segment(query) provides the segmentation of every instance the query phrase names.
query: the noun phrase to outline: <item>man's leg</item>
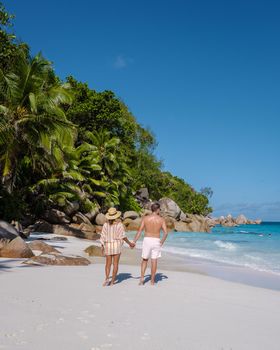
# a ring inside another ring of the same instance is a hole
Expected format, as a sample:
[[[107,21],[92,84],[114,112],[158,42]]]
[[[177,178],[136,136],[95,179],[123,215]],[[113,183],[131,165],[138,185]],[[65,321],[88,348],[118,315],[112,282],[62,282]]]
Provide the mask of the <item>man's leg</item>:
[[[113,270],[112,279],[110,285],[112,286],[114,284],[118,271],[119,262],[120,258],[120,254],[117,254],[113,256]]]
[[[148,260],[149,259],[144,259],[143,257],[141,265],[141,276],[140,280],[139,285],[143,285],[144,283],[144,278],[147,266]]]
[[[103,286],[106,286],[107,285],[109,281],[110,273],[112,262],[112,256],[110,255],[106,255],[105,273],[105,280],[103,284]]]
[[[157,269],[157,259],[151,259],[151,284],[154,285],[155,281],[155,277]]]

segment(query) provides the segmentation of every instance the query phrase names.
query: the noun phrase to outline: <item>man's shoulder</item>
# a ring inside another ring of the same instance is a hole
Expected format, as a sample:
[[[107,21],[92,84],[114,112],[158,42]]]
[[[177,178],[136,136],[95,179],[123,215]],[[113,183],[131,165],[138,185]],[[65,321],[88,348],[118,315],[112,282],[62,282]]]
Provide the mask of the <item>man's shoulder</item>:
[[[148,220],[148,221],[151,220],[156,221],[165,222],[165,218],[160,216],[154,216],[153,214],[149,214],[145,216],[142,219],[143,221]]]

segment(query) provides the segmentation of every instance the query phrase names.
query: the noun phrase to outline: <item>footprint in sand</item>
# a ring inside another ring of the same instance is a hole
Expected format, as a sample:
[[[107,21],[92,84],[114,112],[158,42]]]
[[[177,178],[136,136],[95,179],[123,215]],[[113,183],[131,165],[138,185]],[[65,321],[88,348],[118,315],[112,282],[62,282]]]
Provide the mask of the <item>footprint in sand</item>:
[[[98,347],[92,347],[91,350],[97,350],[112,348],[113,346],[113,344],[109,343],[104,343],[106,344],[102,344]]]
[[[78,333],[77,331],[77,335],[82,339],[87,340],[88,338],[87,334],[83,331],[79,331]]]
[[[144,333],[142,337],[140,338],[143,340],[149,340],[150,338],[149,334],[148,333]]]
[[[100,304],[95,303],[91,305],[96,308],[100,308],[101,306],[101,304]]]
[[[107,334],[107,337],[112,338],[116,338],[116,335],[112,334],[108,333],[110,334]]]
[[[86,324],[90,323],[91,322],[82,317],[77,317],[78,320],[83,323]]]
[[[35,329],[37,330],[35,331],[43,331],[45,327],[46,328],[48,326],[47,322],[46,324],[38,324]]]
[[[14,333],[7,333],[6,332],[5,337],[10,338],[14,337],[18,334]]]
[[[19,341],[15,343],[18,345],[24,345],[28,343],[25,341]]]
[[[59,324],[64,323],[65,319],[64,321],[64,318],[60,318],[56,320],[56,324]]]

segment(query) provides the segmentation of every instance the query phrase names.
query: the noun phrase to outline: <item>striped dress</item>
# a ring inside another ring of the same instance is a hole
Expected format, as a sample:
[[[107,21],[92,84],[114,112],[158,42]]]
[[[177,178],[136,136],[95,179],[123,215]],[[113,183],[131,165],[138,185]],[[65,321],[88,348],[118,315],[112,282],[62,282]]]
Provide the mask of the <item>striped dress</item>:
[[[126,236],[125,234],[125,230],[123,225],[120,221],[119,223],[115,223],[111,225],[109,223],[105,223],[103,226],[100,239],[101,243],[104,247],[105,256],[106,255],[113,255],[120,254],[121,252],[121,248],[123,244],[123,240]]]

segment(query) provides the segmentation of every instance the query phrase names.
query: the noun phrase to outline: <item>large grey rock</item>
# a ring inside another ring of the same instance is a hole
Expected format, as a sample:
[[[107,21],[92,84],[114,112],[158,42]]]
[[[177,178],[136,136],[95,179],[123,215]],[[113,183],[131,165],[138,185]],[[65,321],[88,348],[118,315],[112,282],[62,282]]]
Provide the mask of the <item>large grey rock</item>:
[[[89,212],[84,215],[92,222],[98,214],[99,212],[99,208],[94,208],[96,209],[93,209]]]
[[[178,232],[189,232],[190,230],[188,223],[181,221],[175,221],[174,224],[174,230]]]
[[[73,215],[77,212],[78,212],[79,208],[80,207],[79,202],[75,201],[73,202],[69,202],[69,200],[65,206],[64,206],[63,210],[68,216],[72,216]]]
[[[43,218],[48,222],[52,224],[65,224],[70,223],[70,218],[63,212],[56,209],[49,209],[51,210],[47,210],[43,215]]]
[[[217,218],[215,218],[207,217],[206,219],[209,226],[210,227],[215,227],[218,223],[219,225],[219,222]]]
[[[174,201],[171,199],[166,197],[159,200],[159,201],[161,213],[164,216],[168,216],[178,220],[180,219],[180,214],[181,216],[182,211],[175,201]]]
[[[21,237],[17,237],[4,246],[0,251],[0,255],[1,257],[12,258],[29,258],[34,256],[33,252],[27,244]]]
[[[143,188],[139,189],[136,193],[136,197],[141,200],[149,200],[149,192],[147,188]]]
[[[27,229],[31,232],[38,232],[49,233],[53,233],[53,225],[48,222],[47,222],[44,220],[40,220],[35,223],[35,224],[28,227]]]
[[[62,225],[53,225],[41,220],[41,221],[37,222],[32,229],[32,232],[36,232],[53,233],[59,235],[68,236],[72,236],[80,238],[88,239],[93,240],[99,239],[100,236],[96,233],[96,227],[91,224],[90,225],[82,223],[83,224],[77,224],[73,223],[69,225],[68,224]]]
[[[135,198],[140,206],[143,208],[150,209],[151,202],[149,198],[149,192],[147,188],[142,188],[138,190],[135,195]]]
[[[124,213],[123,218],[124,219],[125,219],[129,218],[133,220],[139,217],[139,214],[137,212],[133,211],[128,211]]]
[[[148,209],[143,209],[141,213],[142,216],[146,216],[152,214],[152,211]]]
[[[127,218],[122,221],[124,222],[122,222],[125,227],[126,227],[134,220],[130,218]]]
[[[225,220],[221,220],[221,225],[225,227],[233,227],[238,225],[236,224],[234,219],[231,214],[229,214],[223,219]]]
[[[96,216],[95,220],[96,224],[102,226],[100,225],[104,225],[105,222],[107,222],[106,216],[104,214],[100,213]]]
[[[247,224],[248,219],[242,214],[240,215],[235,219],[235,223],[238,225],[243,225]]]
[[[4,221],[0,221],[0,239],[6,239],[11,240],[19,236],[19,232],[15,229],[15,227],[8,223]]]
[[[101,257],[103,256],[102,252],[101,247],[94,245],[92,245],[88,247],[85,250],[85,252],[90,256],[96,256]]]
[[[32,251],[34,250],[41,251],[43,253],[59,253],[59,251],[50,245],[49,245],[43,241],[39,240],[35,240],[31,242],[30,241],[29,246]]]
[[[50,254],[51,253],[47,254],[43,254],[36,256],[35,256],[28,260],[24,262],[24,264],[33,265],[50,265],[69,266],[85,266],[90,264],[89,260],[83,257],[71,255],[54,254],[56,253]]]
[[[170,217],[165,217],[165,219],[166,225],[168,230],[174,230],[175,228],[175,223],[178,222],[174,219]]]
[[[130,222],[129,223],[126,227],[126,230],[129,231],[137,231],[140,227],[142,220],[141,218],[136,218],[138,219],[133,220]]]
[[[191,222],[187,224],[190,232],[210,232],[211,230],[211,229],[208,222],[208,218],[201,215],[198,215],[188,214],[188,218],[191,219]]]
[[[90,221],[86,216],[79,212],[78,214],[77,212],[73,218],[73,222],[77,223],[78,224],[84,223],[88,225],[91,225],[91,222]]]
[[[91,225],[90,227],[85,224],[73,224],[69,225],[53,225],[53,233],[59,235],[72,236],[85,239],[96,240],[100,238],[100,235],[97,234],[94,226]]]

